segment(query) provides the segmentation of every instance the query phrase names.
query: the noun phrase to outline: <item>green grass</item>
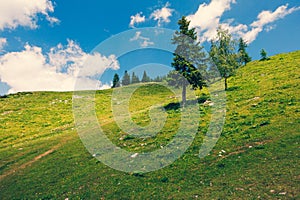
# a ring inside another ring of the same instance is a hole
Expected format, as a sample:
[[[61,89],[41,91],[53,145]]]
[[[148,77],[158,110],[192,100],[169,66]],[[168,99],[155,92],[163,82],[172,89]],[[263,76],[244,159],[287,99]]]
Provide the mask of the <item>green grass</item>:
[[[227,93],[227,112],[225,125],[221,137],[209,156],[199,160],[198,152],[208,125],[210,114],[210,106],[200,105],[199,130],[193,143],[184,155],[171,165],[160,170],[144,174],[134,174],[117,171],[104,165],[87,152],[78,136],[73,122],[72,105],[72,93],[36,92],[10,95],[6,98],[0,98],[0,199],[156,199],[296,199],[300,199],[300,172],[299,167],[300,131],[300,51],[277,55],[265,62],[255,61],[240,69],[235,76],[229,79],[229,89]],[[133,121],[142,126],[150,124],[149,111],[150,106],[160,104],[173,109],[166,109],[167,119],[164,129],[154,137],[143,140],[130,137],[117,126],[113,119],[111,108],[111,90],[96,92],[96,113],[102,127],[109,139],[122,148],[135,152],[152,151],[165,145],[170,141],[176,132],[181,110],[175,107],[178,101],[170,91],[157,84],[148,84],[136,90],[130,101],[130,109]],[[207,91],[197,92],[202,98],[206,99]],[[49,154],[39,159],[35,158],[53,148]]]

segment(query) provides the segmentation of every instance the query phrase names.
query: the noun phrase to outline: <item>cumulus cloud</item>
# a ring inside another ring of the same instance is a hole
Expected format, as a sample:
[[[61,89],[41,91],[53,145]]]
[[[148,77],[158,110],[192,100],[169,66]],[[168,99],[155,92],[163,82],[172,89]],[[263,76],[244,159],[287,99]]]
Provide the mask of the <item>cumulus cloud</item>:
[[[136,24],[140,23],[145,22],[145,16],[142,15],[142,13],[137,13],[136,15],[132,16],[131,15],[131,20],[129,26],[133,28],[135,28],[135,24]]]
[[[139,41],[141,43],[139,43],[141,47],[145,48],[151,45],[154,45],[154,42],[150,41],[150,38],[144,37],[140,34],[143,34],[139,31],[137,31],[134,36],[134,37],[130,39],[131,42],[135,41]]]
[[[0,31],[6,28],[13,29],[19,26],[29,27],[29,28],[33,29],[37,28],[38,15],[40,14],[44,15],[46,19],[51,23],[58,23],[59,21],[57,18],[49,16],[49,13],[54,12],[54,7],[51,1],[49,0],[2,0],[0,3]]]
[[[7,39],[5,38],[0,38],[0,52],[3,51],[4,46],[7,44]]]
[[[237,2],[234,0],[213,0],[208,4],[204,3],[199,6],[198,10],[193,14],[186,17],[191,21],[190,26],[191,27],[195,28],[199,35],[200,42],[209,41],[213,39],[216,35],[217,28],[220,26],[225,29],[229,30],[230,33],[237,37],[241,37],[249,43],[253,42],[256,38],[260,32],[264,30],[269,31],[276,27],[270,24],[276,21],[276,20],[284,18],[285,16],[294,12],[300,9],[300,7],[295,7],[288,9],[288,4],[278,7],[274,12],[270,11],[263,11],[258,14],[257,20],[249,25],[241,24],[232,25],[235,20],[233,19],[229,19],[221,23],[221,18],[225,12],[231,9],[232,4]]]
[[[160,9],[156,9],[150,16],[150,19],[155,19],[153,20],[157,21],[157,25],[160,26],[161,26],[162,23],[169,23],[170,21],[170,16],[171,18],[173,11],[174,13],[174,9],[169,8],[170,4],[168,1],[164,7]]]
[[[202,41],[210,40],[214,38],[215,37],[215,33],[217,29],[220,24],[220,19],[224,12],[231,9],[231,3],[235,3],[235,0],[213,0],[208,4],[204,3],[200,5],[198,9],[195,14],[194,14],[187,16],[187,19],[191,21],[190,25],[191,27],[195,27],[198,32],[202,33],[200,39]]]
[[[19,52],[10,52],[0,57],[0,80],[8,84],[11,88],[8,93],[13,93],[23,91],[73,91],[76,83],[76,90],[95,89],[101,89],[108,86],[102,85],[100,81],[92,78],[94,76],[103,73],[107,68],[115,69],[119,69],[119,64],[114,55],[106,57],[98,53],[90,54],[85,53],[75,42],[69,40],[68,45],[64,46],[60,44],[51,49],[49,53],[43,54],[41,47],[26,45],[24,50]]]

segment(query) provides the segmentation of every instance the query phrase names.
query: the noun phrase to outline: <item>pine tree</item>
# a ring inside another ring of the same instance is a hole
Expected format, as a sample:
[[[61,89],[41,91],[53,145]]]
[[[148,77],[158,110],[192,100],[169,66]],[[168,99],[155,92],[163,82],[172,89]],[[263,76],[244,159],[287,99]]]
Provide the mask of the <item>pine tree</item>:
[[[112,88],[120,87],[120,79],[118,74],[116,72],[113,78],[113,83]]]
[[[139,77],[138,79],[138,75],[137,77],[133,71],[131,79],[131,84],[135,84],[140,82]]]
[[[184,15],[178,22],[179,27],[179,31],[176,31],[172,41],[173,44],[177,45],[174,55],[172,65],[176,72],[171,72],[168,76],[169,84],[173,85],[177,87],[182,87],[182,103],[184,107],[186,100],[186,90],[189,83],[194,89],[198,88],[202,89],[205,84],[204,75],[205,70],[206,72],[206,65],[204,64],[206,60],[206,56],[204,52],[203,53],[203,48],[197,40],[197,34],[194,28],[189,29],[190,20],[189,22]]]
[[[219,72],[221,77],[224,78],[225,88],[226,91],[228,87],[227,79],[235,73],[235,71],[239,66],[238,62],[237,61],[238,55],[234,52],[236,52],[236,48],[235,46],[236,42],[231,38],[233,37],[229,34],[228,30],[223,30],[220,26],[217,30],[217,35],[216,39],[211,42],[211,45],[210,56],[212,60],[216,66]]]
[[[260,53],[261,57],[260,61],[270,60],[269,59],[267,55],[267,53],[263,48]]]
[[[154,81],[152,82],[162,82],[163,80],[163,78],[159,76],[158,76],[152,80]]]
[[[141,82],[145,83],[146,82],[150,82],[151,80],[149,76],[147,75],[146,71],[144,71],[143,76]]]
[[[123,77],[122,82],[122,86],[125,86],[130,84],[130,76],[127,71],[128,70],[126,70]]]
[[[249,62],[251,62],[252,58],[250,57],[246,51],[247,46],[248,46],[246,42],[241,38],[239,40],[239,47],[238,51],[239,57],[238,61],[239,59],[239,64],[241,65],[245,65]]]

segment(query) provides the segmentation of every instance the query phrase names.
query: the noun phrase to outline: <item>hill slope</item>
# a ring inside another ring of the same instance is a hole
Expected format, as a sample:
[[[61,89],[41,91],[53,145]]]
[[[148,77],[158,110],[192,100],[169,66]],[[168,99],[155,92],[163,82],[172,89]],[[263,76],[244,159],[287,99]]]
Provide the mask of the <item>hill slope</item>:
[[[255,61],[238,70],[237,74],[229,80],[229,89],[227,93],[227,114],[225,126],[221,137],[210,155],[202,159],[197,156],[210,114],[209,106],[200,105],[201,112],[199,132],[194,142],[185,154],[173,164],[159,171],[143,174],[130,174],[117,171],[104,165],[87,152],[76,132],[74,125],[72,111],[72,93],[37,92],[16,94],[0,99],[0,183],[0,199],[7,199],[129,199],[194,199],[198,198],[211,199],[295,199],[299,198],[300,173],[299,169],[300,127],[300,51],[272,56],[271,60],[262,62]],[[175,123],[179,115],[178,108],[167,110],[169,116],[165,129],[155,138],[151,138],[142,145],[140,140],[129,137],[117,127],[113,120],[110,105],[111,90],[96,92],[96,112],[100,122],[108,137],[115,143],[123,148],[138,152],[144,150],[151,151],[168,143],[177,127]],[[149,123],[148,110],[149,106],[159,102],[165,105],[176,102],[172,97],[171,92],[155,84],[149,84],[136,91],[132,99],[135,103],[130,108],[133,114],[133,120],[142,125]],[[156,98],[149,98],[151,93]]]

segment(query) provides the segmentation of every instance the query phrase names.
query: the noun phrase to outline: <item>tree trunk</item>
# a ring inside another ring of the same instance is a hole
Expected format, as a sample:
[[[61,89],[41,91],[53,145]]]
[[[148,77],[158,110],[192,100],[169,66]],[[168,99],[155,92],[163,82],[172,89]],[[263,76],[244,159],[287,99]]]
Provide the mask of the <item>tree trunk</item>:
[[[227,78],[225,78],[225,90],[227,90],[228,86],[227,82]]]
[[[182,106],[185,107],[186,101],[186,85],[184,82],[182,92]]]

